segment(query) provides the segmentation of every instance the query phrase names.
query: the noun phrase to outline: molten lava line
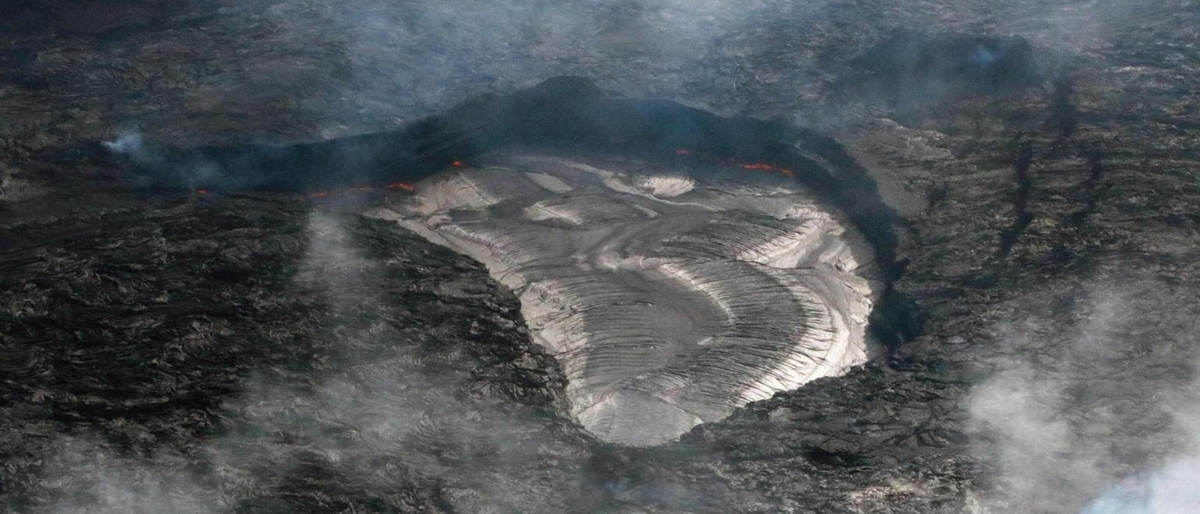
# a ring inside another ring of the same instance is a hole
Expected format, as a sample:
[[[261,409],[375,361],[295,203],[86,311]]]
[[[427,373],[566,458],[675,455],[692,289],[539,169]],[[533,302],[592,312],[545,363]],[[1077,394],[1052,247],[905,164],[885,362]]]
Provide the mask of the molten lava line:
[[[415,192],[415,187],[410,184],[402,182],[398,182],[382,186],[386,189],[401,189],[410,192]]]
[[[416,190],[415,186],[406,182],[395,182],[376,187],[370,186],[362,186],[338,189],[326,191],[316,191],[305,193],[306,198],[323,198],[333,196],[342,196],[363,193],[368,193],[383,190],[402,190],[413,194]],[[465,165],[461,161],[455,160],[449,164],[455,167],[461,167]]]
[[[735,158],[725,158],[706,155],[699,156],[706,160],[715,160],[727,165],[738,166],[744,169],[755,171],[761,171],[779,174],[789,178],[794,178],[796,175],[794,171],[768,163],[763,162],[745,163]],[[693,150],[681,148],[675,150],[676,155],[686,156],[694,154]]]
[[[765,163],[754,163],[750,164],[741,164],[740,166],[744,169],[777,173],[790,178],[794,178],[795,174],[792,170]]]
[[[363,186],[346,188],[324,191],[316,191],[305,193],[306,198],[323,198],[333,196],[342,196],[365,193],[375,192],[381,190],[401,190],[409,192],[415,192],[415,187],[409,183],[401,182],[397,182],[384,185],[379,187]]]

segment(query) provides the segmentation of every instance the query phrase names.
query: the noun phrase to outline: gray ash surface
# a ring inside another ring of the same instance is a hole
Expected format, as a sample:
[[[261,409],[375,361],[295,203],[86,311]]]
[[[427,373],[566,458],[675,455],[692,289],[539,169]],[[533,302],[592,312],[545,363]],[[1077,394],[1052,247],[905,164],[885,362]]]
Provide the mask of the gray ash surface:
[[[764,1],[736,9],[714,2],[627,2],[608,8],[573,3],[505,2],[472,12],[443,3],[273,1],[147,4],[112,1],[103,16],[65,0],[19,12],[19,18],[47,24],[41,31],[0,23],[0,401],[0,510],[27,512],[738,512],[928,513],[1077,512],[1127,476],[1157,477],[1174,460],[1195,457],[1195,356],[1200,138],[1199,8],[1194,2]],[[482,94],[511,92],[559,75],[580,75],[628,96],[667,98],[725,115],[754,115],[819,128],[837,139],[906,221],[897,255],[909,264],[895,288],[911,297],[925,320],[922,333],[881,361],[749,405],[722,421],[698,426],[675,444],[629,449],[596,442],[569,417],[563,372],[529,337],[515,297],[477,264],[382,221],[361,219],[354,198],[316,201],[301,194],[163,192],[86,158],[77,148],[137,129],[153,141],[176,145],[310,141],[394,129]],[[895,105],[877,97],[845,97],[835,85],[856,72],[855,59],[900,31],[1028,39],[1046,74],[1044,84]]]

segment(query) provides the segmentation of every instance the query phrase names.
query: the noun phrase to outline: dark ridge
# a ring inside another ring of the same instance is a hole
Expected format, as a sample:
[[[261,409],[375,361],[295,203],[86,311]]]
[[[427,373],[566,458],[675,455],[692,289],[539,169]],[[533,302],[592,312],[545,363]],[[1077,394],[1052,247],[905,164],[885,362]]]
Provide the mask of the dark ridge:
[[[110,39],[117,38],[150,28],[162,26],[175,14],[185,11],[192,3],[188,0],[144,0],[140,2],[118,2],[110,0],[7,0],[4,4],[4,16],[0,18],[0,33],[33,34],[50,33]]]
[[[894,287],[895,282],[899,280],[907,267],[908,261],[898,255],[899,239],[896,232],[904,226],[904,220],[880,198],[877,185],[864,168],[848,154],[843,146],[831,137],[809,130],[802,130],[799,135],[799,146],[820,156],[829,166],[825,168],[834,174],[839,185],[830,185],[826,194],[834,195],[836,205],[851,218],[872,245],[884,273],[885,289],[869,320],[869,330],[891,355],[898,346],[919,336],[923,330],[924,316],[914,299]]]
[[[1079,120],[1079,112],[1073,101],[1073,81],[1067,77],[1061,77],[1052,81],[1052,91],[1050,101],[1050,116],[1047,121],[1047,125],[1065,139],[1073,136],[1078,126]]]
[[[1084,207],[1068,215],[1068,221],[1072,224],[1078,226],[1084,224],[1097,208],[1100,184],[1105,172],[1104,157],[1103,153],[1097,149],[1092,149],[1086,152],[1090,172],[1088,178],[1080,184],[1080,193],[1083,199]]]
[[[1017,135],[1016,142],[1018,148],[1016,158],[1013,165],[1014,169],[1014,180],[1017,187],[1012,196],[1012,200],[1014,212],[1014,220],[1012,225],[1001,233],[997,257],[1002,259],[1008,256],[1022,233],[1032,221],[1033,217],[1028,210],[1028,199],[1033,187],[1032,179],[1029,172],[1034,157],[1032,143],[1024,139],[1024,134]]]
[[[427,176],[447,166],[454,160],[476,154],[463,134],[438,118],[418,122],[400,131],[362,135],[317,143],[287,145],[208,146],[185,149],[130,143],[131,148],[111,151],[97,149],[131,172],[144,177],[157,186],[179,189],[187,189],[297,192],[366,185],[382,185],[389,182]]]
[[[158,145],[129,145],[106,154],[132,172],[146,177],[160,187],[222,191],[245,190],[298,192],[418,181],[458,161],[468,162],[484,152],[514,147],[618,154],[654,160],[678,159],[677,149],[744,163],[765,163],[788,170],[829,204],[847,214],[871,243],[888,287],[872,315],[872,331],[890,347],[917,336],[921,326],[915,303],[892,289],[891,284],[902,275],[906,262],[898,257],[900,216],[882,201],[873,178],[831,137],[779,123],[743,117],[727,118],[669,101],[616,98],[607,95],[588,79],[561,76],[511,95],[486,97],[460,105],[441,116],[429,118],[397,131],[286,146],[245,145],[181,149]]]

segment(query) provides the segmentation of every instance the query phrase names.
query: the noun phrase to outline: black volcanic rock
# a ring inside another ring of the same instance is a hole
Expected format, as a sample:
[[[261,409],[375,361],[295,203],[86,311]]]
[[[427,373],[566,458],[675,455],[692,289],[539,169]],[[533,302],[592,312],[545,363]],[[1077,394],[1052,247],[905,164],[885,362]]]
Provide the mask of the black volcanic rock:
[[[552,360],[529,342],[512,297],[496,288],[475,264],[380,222],[310,209],[300,199],[211,195],[163,195],[147,206],[128,198],[124,208],[40,222],[4,224],[3,332],[5,504],[20,511],[94,504],[115,509],[114,494],[94,485],[111,479],[113,488],[131,488],[158,473],[184,473],[201,490],[230,487],[204,469],[255,477],[246,492],[233,495],[234,510],[250,512],[321,512],[333,506],[358,504],[401,509],[434,510],[448,501],[445,483],[418,470],[401,449],[428,446],[421,424],[440,427],[436,452],[450,452],[486,468],[493,442],[453,429],[485,430],[495,437],[520,429],[502,442],[506,446],[534,436],[542,446],[580,444],[575,436],[535,435],[552,428],[563,407],[562,377]],[[131,455],[128,464],[105,463],[105,455]],[[369,478],[385,468],[395,470],[391,482]],[[58,466],[70,466],[67,476],[48,482]],[[181,458],[191,462],[181,470],[168,464]],[[428,403],[446,408],[426,412]],[[362,404],[364,388],[372,400]]]
[[[595,39],[606,24],[575,2],[539,3],[535,12],[505,2],[475,13],[434,3],[279,1],[210,2],[110,32],[11,30],[0,41],[0,282],[0,510],[33,512],[110,502],[111,511],[143,510],[526,512],[1075,512],[1128,475],[1152,475],[1171,459],[1189,454],[1190,439],[1174,426],[1194,403],[1197,235],[1200,62],[1195,47],[1200,11],[1186,0],[1043,2],[903,1],[760,2],[736,8],[666,2],[638,14],[639,34],[662,36],[672,52],[625,52]],[[661,97],[726,115],[750,115],[824,127],[903,218],[905,273],[896,285],[926,317],[919,335],[883,362],[748,406],[723,422],[698,427],[677,444],[641,449],[604,446],[587,439],[562,413],[553,361],[527,341],[511,294],[488,280],[481,268],[389,226],[357,218],[355,209],[285,194],[197,193],[138,187],[117,169],[87,162],[75,148],[138,128],[148,141],[183,147],[307,141],[394,129],[482,94],[507,94],[559,74],[585,76],[632,97]],[[1014,33],[1057,57],[1052,91],[1020,87],[997,94],[921,97],[918,116],[840,96],[858,58],[899,30],[1003,39]],[[349,252],[309,253],[311,241],[342,241]],[[333,352],[331,341],[348,342],[355,352]],[[352,280],[354,269],[373,270],[370,280]]]

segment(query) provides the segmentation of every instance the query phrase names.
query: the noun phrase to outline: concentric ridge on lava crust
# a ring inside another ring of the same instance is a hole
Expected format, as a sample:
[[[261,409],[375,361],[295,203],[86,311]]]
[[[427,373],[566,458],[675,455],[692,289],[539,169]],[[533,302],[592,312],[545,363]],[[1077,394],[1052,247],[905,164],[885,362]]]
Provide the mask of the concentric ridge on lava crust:
[[[487,156],[473,169],[453,168],[415,184],[419,194],[376,214],[395,219],[407,228],[486,263],[492,275],[520,295],[523,314],[538,341],[554,355],[566,371],[573,415],[601,440],[644,446],[671,441],[698,424],[722,419],[738,407],[823,376],[837,374],[868,359],[865,324],[882,287],[869,245],[841,216],[822,207],[800,184],[778,177],[746,177],[746,171],[667,171],[643,161],[593,163],[526,152]]]

